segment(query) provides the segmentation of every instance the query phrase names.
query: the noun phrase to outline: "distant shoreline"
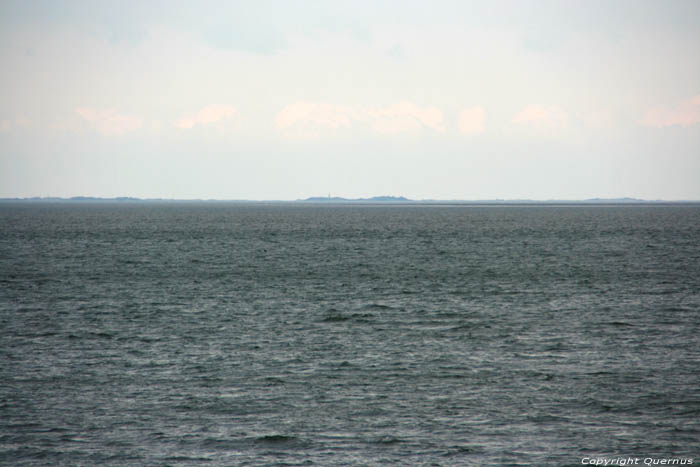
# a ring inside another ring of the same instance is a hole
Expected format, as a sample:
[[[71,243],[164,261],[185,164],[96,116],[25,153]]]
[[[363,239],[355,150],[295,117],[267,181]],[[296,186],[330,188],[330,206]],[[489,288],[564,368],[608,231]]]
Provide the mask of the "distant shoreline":
[[[402,197],[382,196],[367,198],[315,197],[293,200],[270,200],[182,199],[121,197],[110,198],[78,196],[69,198],[57,197],[0,198],[0,203],[58,203],[62,204],[111,203],[129,204],[150,203],[210,203],[261,204],[348,205],[441,205],[488,206],[492,205],[511,206],[536,205],[683,205],[691,205],[700,204],[700,200],[648,200],[633,198],[596,198],[581,200],[540,200],[518,199],[466,200],[441,200],[433,199],[415,200]]]

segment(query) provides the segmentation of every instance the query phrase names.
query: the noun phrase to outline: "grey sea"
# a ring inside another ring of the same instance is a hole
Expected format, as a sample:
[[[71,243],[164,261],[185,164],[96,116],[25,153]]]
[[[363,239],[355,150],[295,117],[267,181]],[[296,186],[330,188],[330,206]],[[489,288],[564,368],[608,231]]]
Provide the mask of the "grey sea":
[[[638,465],[700,464],[700,205],[561,206],[463,206],[188,203],[54,203],[0,202],[0,464],[20,465],[580,465],[606,459],[639,458]]]

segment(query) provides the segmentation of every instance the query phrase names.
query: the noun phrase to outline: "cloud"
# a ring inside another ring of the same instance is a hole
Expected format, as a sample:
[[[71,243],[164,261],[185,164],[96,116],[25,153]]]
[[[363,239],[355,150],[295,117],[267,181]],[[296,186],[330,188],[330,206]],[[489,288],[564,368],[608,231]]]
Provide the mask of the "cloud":
[[[175,127],[182,129],[190,129],[198,125],[207,125],[216,123],[221,121],[238,117],[239,113],[235,108],[225,105],[210,105],[203,108],[196,113],[191,115],[185,116],[175,122]]]
[[[424,127],[440,132],[445,131],[442,112],[437,107],[420,107],[411,102],[401,102],[388,107],[371,109],[365,113],[369,119],[375,131],[382,133],[397,133],[414,130],[419,128]]]
[[[143,123],[143,118],[136,116],[121,114],[114,110],[110,109],[106,110],[92,108],[83,107],[75,109],[75,112],[99,132],[107,136],[119,135],[142,128]]]
[[[392,134],[415,130],[422,127],[444,132],[443,116],[441,111],[435,107],[420,107],[414,103],[405,101],[387,107],[364,108],[300,101],[287,106],[280,111],[275,118],[275,124],[278,129],[289,135],[314,138],[319,137],[322,130],[336,130],[350,127],[356,123],[367,123],[375,132]]]
[[[549,106],[531,105],[521,110],[513,119],[513,123],[521,125],[530,125],[538,128],[561,129],[566,128],[568,124],[568,117],[567,113],[557,106]]]
[[[677,126],[688,127],[700,123],[700,95],[696,95],[673,108],[658,107],[647,110],[640,123],[644,126],[657,128],[661,128],[671,126]]]
[[[25,129],[31,127],[32,121],[25,116],[19,115],[13,120],[5,119],[0,122],[0,131],[4,132],[8,132],[14,129]]]
[[[332,131],[342,128],[350,127],[353,122],[361,118],[358,112],[350,107],[304,101],[299,101],[283,108],[276,116],[274,122],[278,130],[282,131],[285,136],[298,139],[318,139],[323,131]]]
[[[483,108],[479,106],[471,107],[462,109],[458,117],[458,127],[460,132],[468,135],[481,133],[485,131],[485,122],[486,114]]]
[[[287,106],[276,115],[275,124],[279,129],[286,129],[300,124],[318,127],[333,128],[337,128],[350,126],[352,122],[360,117],[349,107],[338,106],[321,103],[317,103],[302,101]]]

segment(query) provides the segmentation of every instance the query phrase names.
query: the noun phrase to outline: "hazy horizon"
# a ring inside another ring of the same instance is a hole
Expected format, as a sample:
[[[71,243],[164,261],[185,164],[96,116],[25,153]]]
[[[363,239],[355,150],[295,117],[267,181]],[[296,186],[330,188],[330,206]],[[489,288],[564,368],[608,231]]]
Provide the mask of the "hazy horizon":
[[[231,202],[256,203],[279,202],[287,203],[302,202],[324,202],[339,203],[350,202],[391,203],[449,203],[505,204],[520,203],[529,204],[574,203],[578,204],[615,203],[643,204],[656,203],[700,203],[700,199],[646,199],[634,197],[624,197],[608,198],[596,197],[577,199],[549,198],[536,199],[524,198],[458,199],[430,198],[411,198],[400,195],[377,195],[353,197],[339,196],[310,196],[296,199],[264,198],[253,199],[245,198],[187,198],[139,197],[124,195],[105,197],[85,195],[76,195],[74,196],[41,196],[19,197],[0,197],[0,201],[51,201],[55,200],[68,202],[73,201],[87,201],[146,202],[151,201],[174,202]]]
[[[700,37],[700,1],[554,1],[328,2],[115,2],[77,1],[6,1],[0,4],[0,58],[4,65],[0,93],[0,198],[73,196],[243,200],[294,200],[328,194],[350,198],[390,195],[413,199],[462,200],[577,200],[630,197],[651,200],[700,200],[700,62],[696,56]]]

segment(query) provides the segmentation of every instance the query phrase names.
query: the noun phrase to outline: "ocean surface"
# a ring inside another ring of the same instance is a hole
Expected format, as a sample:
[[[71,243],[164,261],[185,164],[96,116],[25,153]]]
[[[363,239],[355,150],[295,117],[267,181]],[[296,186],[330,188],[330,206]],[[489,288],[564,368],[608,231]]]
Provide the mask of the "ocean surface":
[[[585,457],[619,457],[700,459],[700,205],[649,206],[426,206],[187,203],[0,203],[0,464],[17,465],[580,465]]]

